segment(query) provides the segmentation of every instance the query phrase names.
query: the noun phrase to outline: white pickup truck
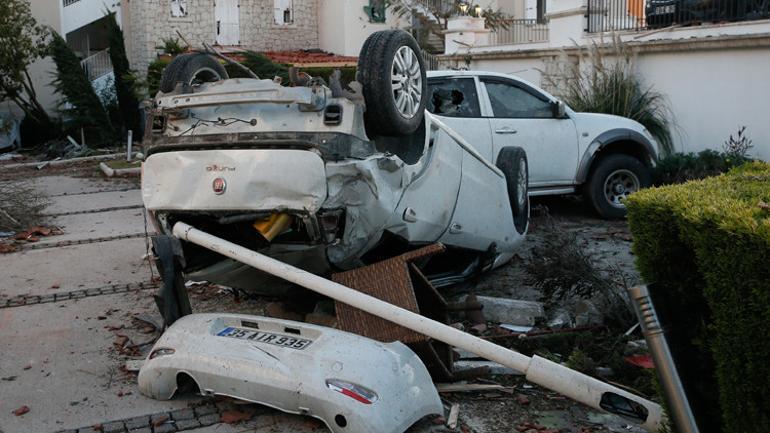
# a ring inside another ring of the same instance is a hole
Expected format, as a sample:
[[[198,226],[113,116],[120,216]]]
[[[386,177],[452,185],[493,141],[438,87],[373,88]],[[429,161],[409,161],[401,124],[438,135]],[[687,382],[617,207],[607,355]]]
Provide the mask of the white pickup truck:
[[[496,161],[500,150],[508,145],[525,149],[529,162],[529,196],[582,193],[602,217],[609,218],[623,217],[626,211],[622,201],[627,195],[651,184],[651,170],[658,156],[658,146],[651,134],[639,123],[624,117],[591,113],[577,113],[553,96],[533,85],[512,75],[478,71],[431,71],[427,73],[429,98],[426,108],[459,133],[490,161]]]

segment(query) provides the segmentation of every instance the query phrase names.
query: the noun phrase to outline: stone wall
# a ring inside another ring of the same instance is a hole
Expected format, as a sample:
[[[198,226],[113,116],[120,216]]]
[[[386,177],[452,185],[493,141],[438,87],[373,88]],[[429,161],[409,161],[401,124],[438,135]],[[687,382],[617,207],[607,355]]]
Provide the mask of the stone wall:
[[[130,34],[126,35],[132,68],[145,77],[148,66],[160,51],[156,47],[162,44],[164,38],[177,38],[177,29],[192,46],[201,48],[203,41],[214,45],[216,38],[216,25],[214,11],[214,0],[187,0],[188,15],[184,17],[171,17],[170,0],[129,0],[129,8],[131,27]],[[293,0],[294,22],[288,25],[278,25],[274,23],[273,14],[274,0],[240,0],[239,14],[240,40],[242,48],[257,51],[279,51],[318,48],[318,23],[317,0]]]

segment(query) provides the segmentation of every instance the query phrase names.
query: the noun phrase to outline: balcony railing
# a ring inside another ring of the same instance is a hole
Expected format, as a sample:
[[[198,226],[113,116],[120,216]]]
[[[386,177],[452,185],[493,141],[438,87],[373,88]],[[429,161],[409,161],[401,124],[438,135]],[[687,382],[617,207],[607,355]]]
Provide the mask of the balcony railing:
[[[113,71],[111,60],[109,54],[109,49],[105,49],[94,54],[82,60],[81,65],[87,76],[90,81],[96,80],[96,79]]]
[[[425,65],[426,69],[430,71],[434,70],[438,70],[440,68],[439,61],[437,56],[428,52],[424,50],[421,50],[421,54],[423,58]]]
[[[498,45],[521,44],[543,42],[549,41],[549,28],[547,22],[539,22],[535,19],[511,19],[506,21],[506,28],[498,28],[489,35],[489,45]]]
[[[715,23],[745,21],[770,18],[770,1],[766,0],[588,0],[587,13],[587,27],[586,31],[590,33],[627,30],[634,31],[663,28],[673,26],[685,26],[706,23]]]
[[[81,0],[63,0],[63,5],[64,7],[69,6],[80,1]]]

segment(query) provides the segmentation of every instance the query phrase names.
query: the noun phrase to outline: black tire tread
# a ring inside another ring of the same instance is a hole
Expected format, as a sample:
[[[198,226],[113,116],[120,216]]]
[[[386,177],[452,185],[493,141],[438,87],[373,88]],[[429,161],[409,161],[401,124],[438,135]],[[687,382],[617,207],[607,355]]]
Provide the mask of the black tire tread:
[[[368,136],[381,135],[397,136],[411,134],[417,129],[422,121],[422,113],[427,102],[427,81],[424,62],[420,54],[420,47],[410,34],[402,30],[387,30],[374,33],[366,40],[359,55],[358,70],[359,81],[363,87],[363,94],[366,105],[364,120]],[[414,52],[417,57],[422,75],[423,92],[418,113],[411,119],[406,119],[399,114],[392,100],[392,92],[390,78],[393,56],[398,48],[404,45],[409,46]]]
[[[177,56],[167,65],[162,74],[159,87],[159,90],[164,93],[169,93],[174,91],[177,82],[176,78],[179,72],[186,64],[189,61],[191,54],[182,54]]]
[[[218,61],[206,54],[202,53],[191,53],[178,56],[168,65],[162,76],[160,89],[165,93],[173,91],[179,82],[187,83],[197,70],[204,67],[208,67],[216,71],[222,79],[227,79],[228,75],[223,65]]]

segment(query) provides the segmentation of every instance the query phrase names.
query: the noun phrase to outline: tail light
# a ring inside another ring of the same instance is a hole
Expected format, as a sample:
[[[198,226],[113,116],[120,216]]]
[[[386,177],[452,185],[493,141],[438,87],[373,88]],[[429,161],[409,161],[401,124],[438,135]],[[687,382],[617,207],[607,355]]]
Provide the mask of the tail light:
[[[171,348],[158,348],[153,350],[150,354],[149,359],[153,359],[160,356],[166,356],[175,353],[175,350]]]
[[[327,387],[332,390],[338,392],[364,404],[372,404],[378,400],[377,394],[373,391],[359,385],[336,379],[327,379],[326,382]]]

